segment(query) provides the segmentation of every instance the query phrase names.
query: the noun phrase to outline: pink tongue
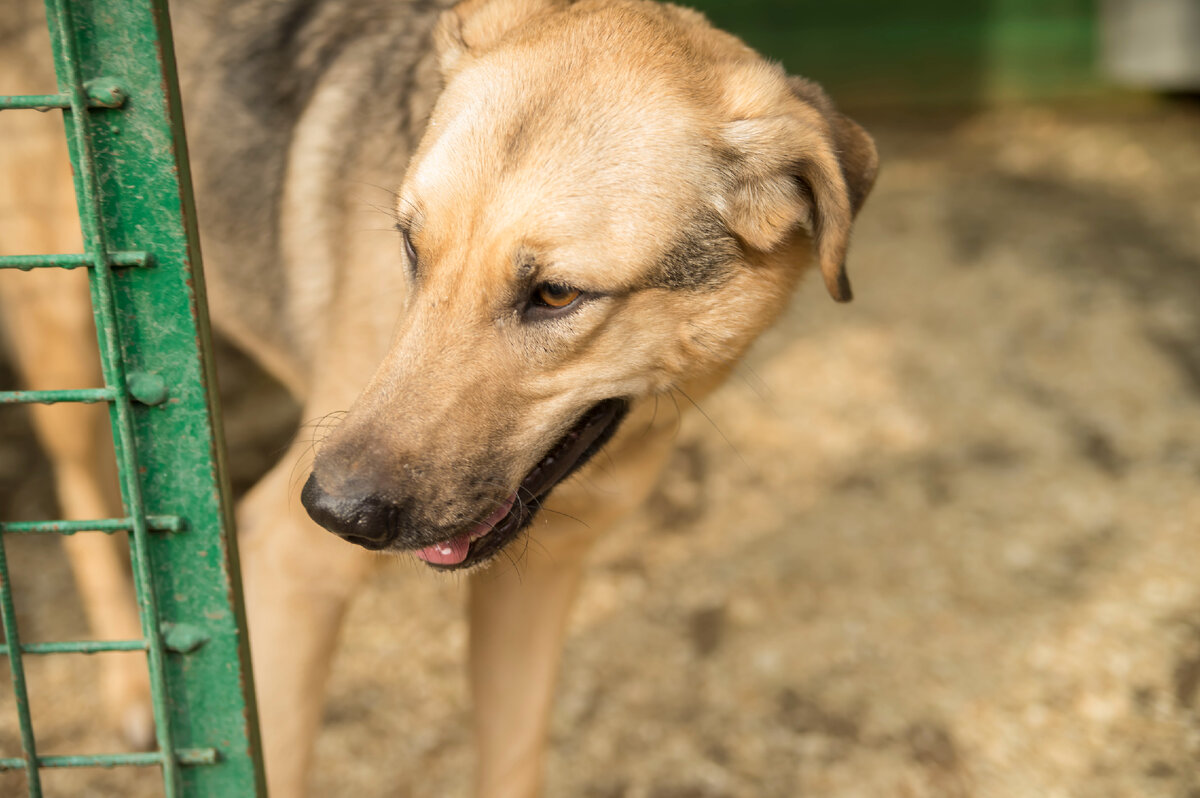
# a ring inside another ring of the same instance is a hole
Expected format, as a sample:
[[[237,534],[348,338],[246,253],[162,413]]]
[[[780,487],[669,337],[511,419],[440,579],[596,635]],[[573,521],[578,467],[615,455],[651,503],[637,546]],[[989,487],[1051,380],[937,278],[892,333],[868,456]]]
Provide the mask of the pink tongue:
[[[471,542],[489,533],[509,512],[516,500],[516,493],[514,492],[484,520],[467,532],[462,533],[450,539],[414,552],[415,557],[432,564],[443,565],[456,565],[464,561],[468,554]]]
[[[468,533],[462,533],[447,541],[441,542],[414,552],[416,557],[431,564],[444,565],[455,565],[461,563],[467,556],[470,546],[470,537]]]

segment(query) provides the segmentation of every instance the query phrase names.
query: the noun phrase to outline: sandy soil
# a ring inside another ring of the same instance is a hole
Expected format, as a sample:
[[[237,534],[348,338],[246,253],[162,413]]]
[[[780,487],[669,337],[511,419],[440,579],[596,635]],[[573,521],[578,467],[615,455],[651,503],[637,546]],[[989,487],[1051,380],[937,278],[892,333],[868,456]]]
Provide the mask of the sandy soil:
[[[676,460],[648,509],[602,545],[575,616],[555,716],[547,795],[587,798],[865,797],[1200,798],[1200,169],[1200,108],[1172,106],[1099,113],[1022,109],[942,119],[872,119],[886,168],[862,218],[850,264],[859,300],[835,307],[813,281],[727,387],[682,422]],[[352,611],[334,676],[315,780],[317,796],[466,796],[471,767],[463,660],[462,585],[399,562],[383,571]],[[95,659],[52,657],[35,660],[32,678],[40,739],[47,754],[112,749],[93,692]],[[33,640],[85,633],[60,552],[52,541],[11,540],[22,630]],[[17,412],[0,412],[0,517],[51,516],[48,472]],[[230,428],[260,440],[235,456],[243,484],[271,458],[263,419],[279,419],[276,397],[233,397]],[[155,796],[151,773],[52,773],[49,795]],[[0,756],[20,751],[10,697],[0,695]],[[21,795],[21,776],[0,774],[0,795]]]

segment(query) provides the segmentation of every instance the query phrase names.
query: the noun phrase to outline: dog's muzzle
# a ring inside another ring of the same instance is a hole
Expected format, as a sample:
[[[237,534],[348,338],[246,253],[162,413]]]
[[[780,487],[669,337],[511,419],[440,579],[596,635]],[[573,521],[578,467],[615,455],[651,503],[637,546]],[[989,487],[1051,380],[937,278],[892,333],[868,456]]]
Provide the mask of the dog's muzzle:
[[[308,478],[301,495],[301,502],[315,522],[346,540],[370,550],[405,550],[438,570],[453,570],[488,561],[512,542],[531,521],[552,489],[585,463],[608,442],[628,410],[629,400],[613,398],[599,402],[582,414],[568,432],[553,445],[507,497],[493,499],[490,507],[485,508],[476,521],[454,528],[430,528],[419,522],[411,498],[398,503],[374,495],[354,496],[333,496],[321,486],[315,472]]]

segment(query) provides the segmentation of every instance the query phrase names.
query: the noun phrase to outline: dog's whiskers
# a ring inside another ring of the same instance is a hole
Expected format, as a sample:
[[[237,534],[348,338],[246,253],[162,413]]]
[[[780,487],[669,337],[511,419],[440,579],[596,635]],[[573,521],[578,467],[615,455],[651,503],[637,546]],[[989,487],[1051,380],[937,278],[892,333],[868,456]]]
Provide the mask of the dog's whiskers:
[[[682,429],[682,411],[672,389],[668,388],[668,395],[672,399],[676,412],[676,423],[672,435],[672,440],[677,439]]]
[[[607,465],[599,458],[601,453],[598,453],[594,462],[598,473],[593,474],[582,472],[571,476],[570,479],[578,481],[584,485],[591,491],[597,494],[608,496],[618,495],[620,491],[611,487],[605,487],[595,477],[607,477],[611,475],[612,470],[615,466],[607,452],[601,451],[608,461]]]
[[[543,505],[540,509],[541,512],[549,513],[566,518],[579,524],[590,531],[592,528],[587,522],[576,516],[560,511],[549,508]]]
[[[514,557],[511,551],[512,547],[506,547],[502,551],[512,567],[513,571],[516,575],[519,583],[523,584],[523,575],[520,566],[520,562],[527,550],[528,544],[526,542],[526,548],[522,550],[521,555]],[[527,541],[529,537],[527,534],[522,536]]]
[[[359,179],[347,181],[354,184],[376,189],[387,194],[392,197],[398,199],[399,195],[397,189],[393,188],[389,188],[370,181]]]
[[[729,448],[738,458],[747,469],[749,469],[749,464],[739,450],[705,410],[689,395],[681,388],[675,387],[670,390],[677,392],[689,401],[721,437]]]
[[[397,227],[404,219],[398,214],[394,208],[387,206],[382,206],[369,201],[364,201],[363,204],[369,209],[383,214],[389,218],[393,223],[390,229],[394,232],[397,232]],[[366,212],[365,208],[362,212]]]
[[[738,364],[734,372],[751,390],[767,409],[774,411],[773,392],[769,384],[748,364],[743,362]],[[749,378],[753,376],[753,381]]]
[[[747,362],[740,360],[736,365],[733,373],[746,384],[754,394],[767,408],[774,409],[771,399],[772,392],[767,382],[761,378]],[[693,335],[689,340],[693,344],[703,349],[707,352],[719,358],[720,354],[710,346],[698,335]],[[693,323],[689,321],[689,326],[695,330],[700,329]],[[747,372],[753,380],[747,377]]]
[[[290,493],[294,493],[299,483],[299,478],[310,469],[312,463],[315,459],[315,452],[317,448],[333,431],[337,424],[343,420],[349,412],[345,410],[336,410],[302,423],[298,426],[298,432],[311,428],[312,434],[308,444],[298,456],[289,475],[289,487]]]
[[[654,427],[657,417],[660,396],[657,392],[654,396],[654,408],[652,412],[652,416],[643,430],[641,436],[644,439]]]

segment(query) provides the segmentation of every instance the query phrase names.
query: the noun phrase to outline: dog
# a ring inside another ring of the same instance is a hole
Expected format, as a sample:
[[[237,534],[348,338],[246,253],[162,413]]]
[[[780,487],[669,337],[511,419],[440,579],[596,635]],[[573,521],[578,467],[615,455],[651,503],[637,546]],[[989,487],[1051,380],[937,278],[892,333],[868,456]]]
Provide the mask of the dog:
[[[805,272],[814,265],[835,301],[852,298],[844,264],[852,222],[874,184],[878,158],[870,135],[838,111],[815,84],[789,75],[692,10],[643,0],[361,0],[179,0],[173,9],[213,323],[294,393],[306,416],[339,418],[319,446],[296,503],[292,475],[307,443],[300,440],[245,498],[238,510],[241,555],[269,787],[276,798],[302,795],[338,626],[349,601],[383,551],[415,556],[437,571],[468,571],[472,686],[478,759],[475,794],[488,798],[538,795],[551,698],[568,612],[593,541],[643,502],[669,454],[676,420],[656,417],[655,398],[678,390],[697,400],[718,386],[750,344],[779,315]],[[95,382],[95,369],[74,341],[87,334],[87,291],[50,289],[47,274],[3,280],[5,316],[16,330],[37,323],[56,334],[11,337],[24,380],[34,388]],[[117,507],[110,467],[103,469],[104,412],[80,406],[53,423],[34,413],[42,441],[53,458],[63,510],[75,517],[103,517]],[[0,206],[0,241],[9,252],[69,251],[78,245],[65,156],[56,179],[41,174]],[[98,634],[136,634],[136,616],[109,539],[80,536],[70,542],[73,564]],[[145,734],[139,677],[115,668],[106,687],[131,736]],[[394,186],[394,235],[362,235],[363,185]],[[34,150],[55,148],[42,133],[18,131],[0,156],[0,170],[12,175]],[[14,94],[38,55],[26,39],[7,50],[0,77]],[[538,542],[516,569],[495,560],[525,535]],[[599,497],[586,479],[602,449],[607,490]],[[25,22],[19,1],[0,25],[11,31]]]

